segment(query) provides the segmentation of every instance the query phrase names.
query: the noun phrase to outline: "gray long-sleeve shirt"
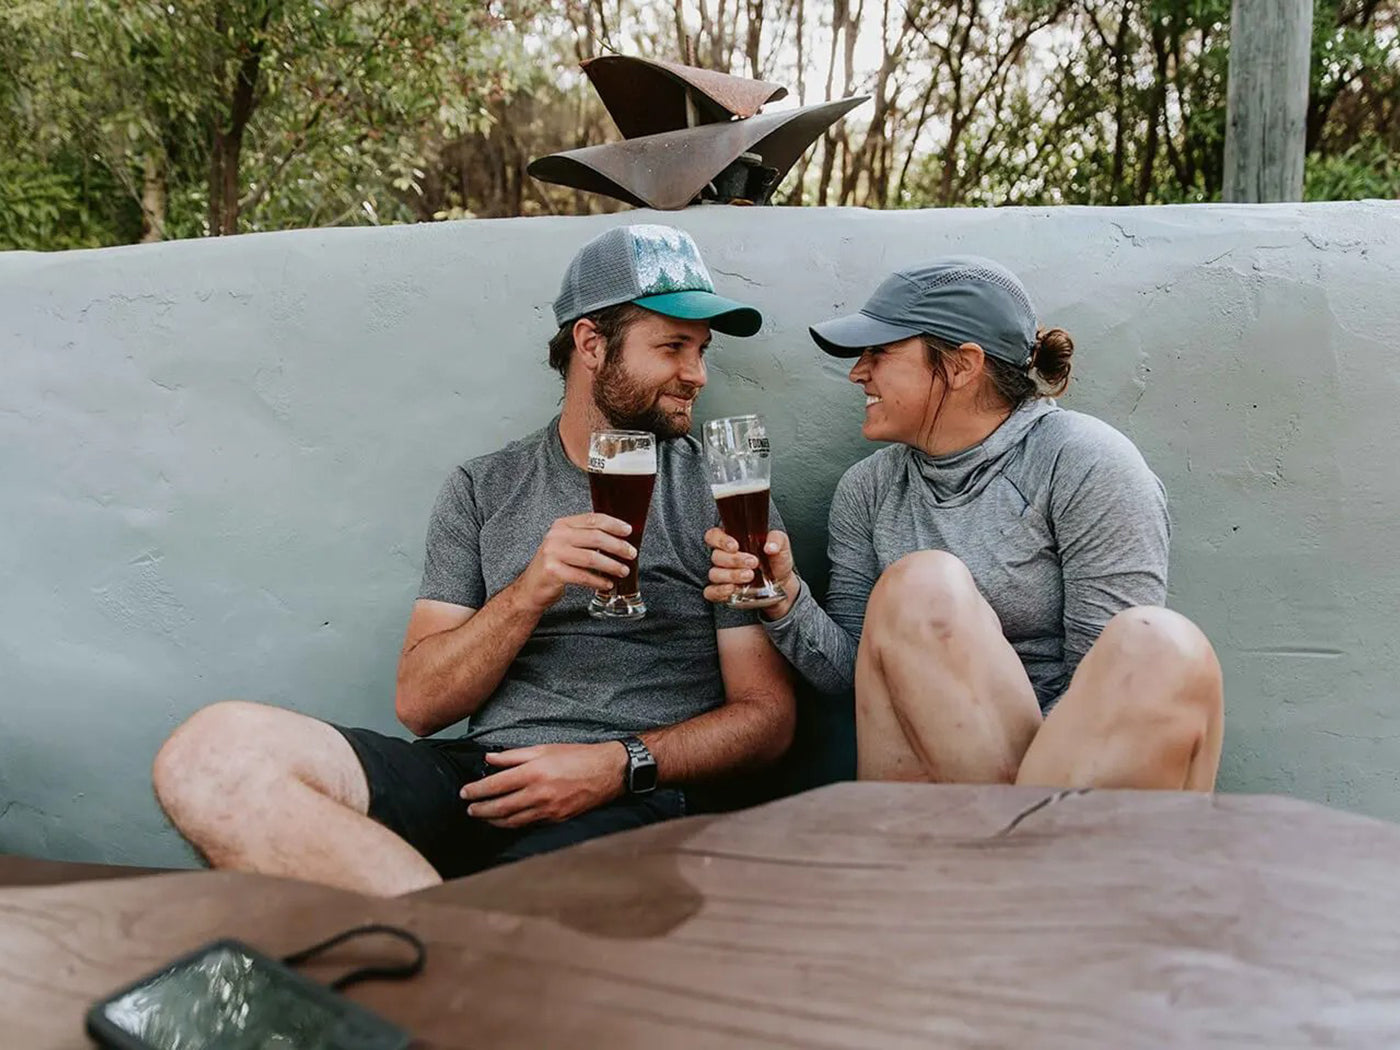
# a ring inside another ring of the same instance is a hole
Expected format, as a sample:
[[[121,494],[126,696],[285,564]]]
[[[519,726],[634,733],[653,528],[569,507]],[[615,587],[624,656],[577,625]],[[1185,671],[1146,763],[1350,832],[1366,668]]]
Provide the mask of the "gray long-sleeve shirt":
[[[1166,603],[1169,527],[1164,489],[1129,439],[1098,419],[1038,399],[1023,406],[981,444],[947,456],[932,457],[903,444],[886,447],[849,468],[837,486],[829,513],[830,582],[825,611],[804,587],[786,618],[764,623],[773,642],[805,678],[825,693],[850,689],[868,597],[881,573],[899,558],[917,550],[942,549],[962,559],[1001,623],[1005,635],[1022,661],[1042,707],[1047,709],[1064,691],[1075,668],[1113,615],[1132,606]]]

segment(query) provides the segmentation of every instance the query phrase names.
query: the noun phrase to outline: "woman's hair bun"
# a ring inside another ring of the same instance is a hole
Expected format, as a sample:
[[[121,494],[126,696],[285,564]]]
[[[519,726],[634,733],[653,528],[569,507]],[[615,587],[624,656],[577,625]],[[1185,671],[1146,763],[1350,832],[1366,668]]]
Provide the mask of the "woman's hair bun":
[[[1062,328],[1038,329],[1031,359],[1031,368],[1053,397],[1063,393],[1069,382],[1074,343],[1070,335]]]

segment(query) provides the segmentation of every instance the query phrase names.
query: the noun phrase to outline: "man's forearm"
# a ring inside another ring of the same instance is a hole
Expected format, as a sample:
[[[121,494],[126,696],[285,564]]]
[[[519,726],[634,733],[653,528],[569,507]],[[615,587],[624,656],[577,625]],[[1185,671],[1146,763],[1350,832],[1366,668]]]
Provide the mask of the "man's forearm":
[[[791,695],[771,694],[729,703],[679,724],[643,734],[641,738],[655,757],[661,782],[673,784],[707,780],[744,769],[766,765],[779,759],[791,744],[795,723],[795,712]]]
[[[403,656],[399,668],[395,708],[401,722],[418,736],[427,736],[472,714],[492,693],[540,620],[541,610],[525,601],[516,582],[499,592],[459,627],[426,637]]]

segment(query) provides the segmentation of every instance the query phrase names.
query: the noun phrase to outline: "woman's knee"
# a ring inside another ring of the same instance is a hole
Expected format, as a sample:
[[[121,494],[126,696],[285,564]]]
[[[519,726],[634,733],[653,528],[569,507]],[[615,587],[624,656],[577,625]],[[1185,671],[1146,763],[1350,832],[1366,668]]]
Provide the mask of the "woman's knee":
[[[914,620],[950,628],[966,620],[960,613],[967,603],[981,597],[972,576],[964,563],[954,555],[941,550],[926,550],[909,554],[890,565],[879,578],[868,603],[867,620],[891,619],[898,623],[908,623]]]
[[[1106,626],[1100,637],[1100,642],[1106,643],[1125,654],[1141,658],[1159,656],[1185,666],[1204,669],[1218,668],[1213,647],[1199,627],[1183,615],[1167,608],[1155,606],[1140,606],[1127,609],[1115,615]]]
[[[1113,617],[1103,631],[1095,647],[1103,646],[1114,659],[1132,667],[1150,669],[1154,678],[1173,687],[1175,691],[1218,704],[1221,690],[1221,669],[1212,645],[1198,626],[1180,614],[1162,607],[1144,606],[1124,610]]]

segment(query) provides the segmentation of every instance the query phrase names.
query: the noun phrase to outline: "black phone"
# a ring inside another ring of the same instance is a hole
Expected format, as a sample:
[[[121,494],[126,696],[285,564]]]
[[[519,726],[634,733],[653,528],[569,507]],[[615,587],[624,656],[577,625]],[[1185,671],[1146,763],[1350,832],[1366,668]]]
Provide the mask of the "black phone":
[[[115,1050],[406,1050],[412,1041],[409,1033],[238,940],[224,939],[203,946],[93,1004],[86,1017],[87,1034],[100,1045]]]

